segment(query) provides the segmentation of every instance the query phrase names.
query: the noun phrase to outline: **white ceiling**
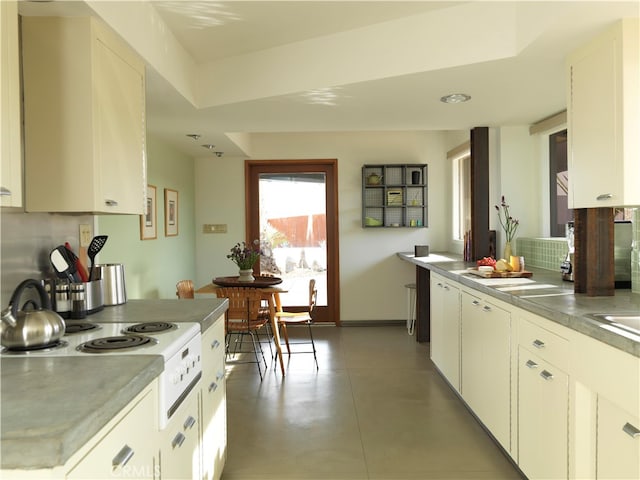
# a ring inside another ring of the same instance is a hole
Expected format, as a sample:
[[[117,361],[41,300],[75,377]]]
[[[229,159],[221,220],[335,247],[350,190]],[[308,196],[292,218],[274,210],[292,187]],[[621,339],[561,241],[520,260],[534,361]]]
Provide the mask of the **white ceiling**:
[[[211,155],[199,145],[210,142],[227,155],[247,155],[226,134],[230,132],[290,132],[388,130],[466,130],[476,126],[520,125],[533,123],[566,108],[564,59],[568,53],[620,18],[640,16],[640,2],[590,1],[541,2],[331,1],[241,1],[180,0],[150,2],[161,19],[184,50],[197,73],[195,94],[188,101],[172,79],[165,79],[150,63],[147,76],[148,131],[161,136],[191,156]],[[22,14],[44,14],[64,10],[64,14],[82,14],[90,11],[83,2],[22,2]],[[442,95],[461,91],[473,97],[466,104],[446,105],[438,101]],[[127,17],[128,0],[116,4]],[[203,135],[197,142],[185,137],[189,132]],[[100,2],[88,1],[90,8]]]

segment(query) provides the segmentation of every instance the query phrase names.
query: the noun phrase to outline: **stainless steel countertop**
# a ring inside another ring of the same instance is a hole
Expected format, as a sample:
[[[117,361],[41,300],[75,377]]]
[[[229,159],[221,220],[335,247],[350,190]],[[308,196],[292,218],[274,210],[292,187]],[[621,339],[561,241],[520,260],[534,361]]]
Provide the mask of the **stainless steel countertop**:
[[[61,466],[163,371],[164,361],[161,355],[121,355],[98,357],[86,356],[64,357],[2,357],[0,364],[0,403],[0,437],[1,469],[46,469]],[[229,304],[226,299],[209,298],[189,300],[131,300],[122,305],[110,307],[87,317],[87,321],[98,323],[159,321],[182,322],[199,322],[204,333],[226,310]]]
[[[398,257],[420,267],[425,268],[468,287],[579,332],[632,355],[640,358],[640,342],[603,328],[601,323],[585,315],[593,313],[640,313],[640,294],[634,293],[627,289],[617,289],[614,296],[606,297],[590,297],[585,294],[575,294],[573,283],[562,281],[560,273],[549,270],[525,267],[534,274],[530,278],[540,285],[550,285],[550,288],[530,289],[527,285],[507,291],[497,290],[505,285],[494,286],[479,283],[474,275],[461,273],[476,264],[462,261],[461,255],[434,252],[428,257],[415,257],[412,252],[398,252]]]

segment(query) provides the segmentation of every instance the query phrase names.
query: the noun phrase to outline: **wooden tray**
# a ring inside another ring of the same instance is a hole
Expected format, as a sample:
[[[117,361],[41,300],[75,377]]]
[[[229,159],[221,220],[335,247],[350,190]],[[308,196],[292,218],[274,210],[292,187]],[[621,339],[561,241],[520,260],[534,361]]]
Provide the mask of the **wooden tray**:
[[[282,279],[278,277],[264,276],[255,276],[255,280],[252,282],[238,282],[238,276],[232,276],[230,277],[217,277],[212,280],[213,284],[224,287],[247,287],[264,288],[282,283]]]
[[[496,271],[490,272],[484,272],[480,271],[476,268],[470,268],[466,270],[468,273],[485,278],[527,278],[532,276],[532,272],[528,271],[512,272],[500,272]]]

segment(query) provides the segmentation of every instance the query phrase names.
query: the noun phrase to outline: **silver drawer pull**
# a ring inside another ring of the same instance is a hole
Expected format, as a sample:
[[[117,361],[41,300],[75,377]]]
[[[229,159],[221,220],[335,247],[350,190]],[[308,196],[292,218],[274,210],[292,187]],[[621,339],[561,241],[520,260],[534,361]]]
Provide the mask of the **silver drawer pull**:
[[[636,427],[629,423],[627,423],[623,426],[622,430],[630,436],[635,439],[640,437],[640,429],[636,428]]]
[[[105,205],[111,207],[113,207],[118,206],[118,202],[116,200],[110,199],[106,199],[105,201]]]
[[[130,447],[128,445],[124,445],[118,453],[112,460],[112,467],[114,470],[125,466],[134,454],[134,450]]]
[[[596,200],[607,200],[613,198],[613,194],[609,193],[605,193],[607,194],[601,194],[596,197]]]
[[[535,362],[531,360],[527,360],[526,365],[529,368],[534,369],[538,367],[538,364]]]
[[[211,382],[211,383],[208,388],[209,393],[210,392],[214,392],[213,391],[217,390],[218,386],[219,385],[215,382]]]
[[[447,291],[451,290],[449,289],[451,288],[447,285],[443,285],[445,286],[443,288]]]
[[[184,442],[186,438],[183,434],[179,432],[174,438],[171,443],[173,449],[181,447]]]
[[[535,348],[541,349],[545,347],[545,343],[542,341],[537,339],[533,341],[532,344]]]
[[[440,282],[439,282],[436,284],[437,286],[442,288],[443,286],[444,285]]]
[[[189,416],[185,421],[183,425],[184,430],[190,429],[195,425],[196,421],[192,416]]]
[[[12,194],[12,192],[10,190],[5,187],[0,187],[0,196],[11,196]]]
[[[216,376],[216,380],[219,381],[223,379],[225,375],[225,372],[223,371],[218,371]]]
[[[219,347],[221,343],[220,343],[217,339],[212,342],[211,347],[213,349],[215,349]]]
[[[486,305],[483,307],[483,311],[486,312],[491,312],[492,310],[490,306]]]
[[[540,374],[540,376],[544,379],[548,381],[553,380],[554,377],[552,373],[548,372],[547,370],[543,370]]]
[[[477,300],[473,300],[472,303],[473,306],[480,306],[480,302]]]

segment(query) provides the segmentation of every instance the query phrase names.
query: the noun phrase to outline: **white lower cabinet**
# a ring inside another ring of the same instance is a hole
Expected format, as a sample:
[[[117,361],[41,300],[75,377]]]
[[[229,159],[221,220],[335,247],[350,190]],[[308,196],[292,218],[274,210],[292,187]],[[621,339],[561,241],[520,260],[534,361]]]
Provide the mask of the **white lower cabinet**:
[[[568,375],[520,345],[519,350],[518,426],[519,436],[519,446],[518,465],[530,480],[566,479],[568,475],[568,419],[569,379]]]
[[[597,459],[596,464],[598,480],[636,480],[640,478],[640,418],[624,410],[604,397],[599,395],[597,410]]]
[[[199,422],[198,407],[199,389],[194,389],[188,396],[173,415],[166,428],[161,432],[160,469],[162,479],[176,479],[195,480],[199,478],[200,470],[199,445]]]
[[[573,343],[571,365],[578,395],[571,401],[571,421],[570,454],[572,478],[594,478],[598,480],[637,480],[640,476],[640,359],[634,356],[585,336],[579,336]]]
[[[461,296],[461,392],[463,398],[499,442],[507,451],[511,451],[511,315],[509,311],[486,299],[463,290]]]
[[[154,386],[139,396],[125,409],[127,413],[112,426],[108,426],[94,447],[76,464],[69,469],[65,478],[72,480],[127,478],[148,479],[159,479],[158,454],[157,447],[158,443],[157,418],[157,390]]]
[[[203,363],[206,367],[203,376],[201,395],[201,432],[202,442],[201,446],[202,470],[201,479],[206,480],[220,480],[226,459],[227,431],[225,366],[224,317],[221,317],[216,323],[203,334],[203,348],[202,357]]]
[[[431,271],[431,358],[476,416],[510,455],[529,480],[640,480],[640,359],[589,336],[504,302]]]
[[[446,281],[444,277],[431,273],[431,359],[455,389],[460,393],[460,289],[452,282]]]

